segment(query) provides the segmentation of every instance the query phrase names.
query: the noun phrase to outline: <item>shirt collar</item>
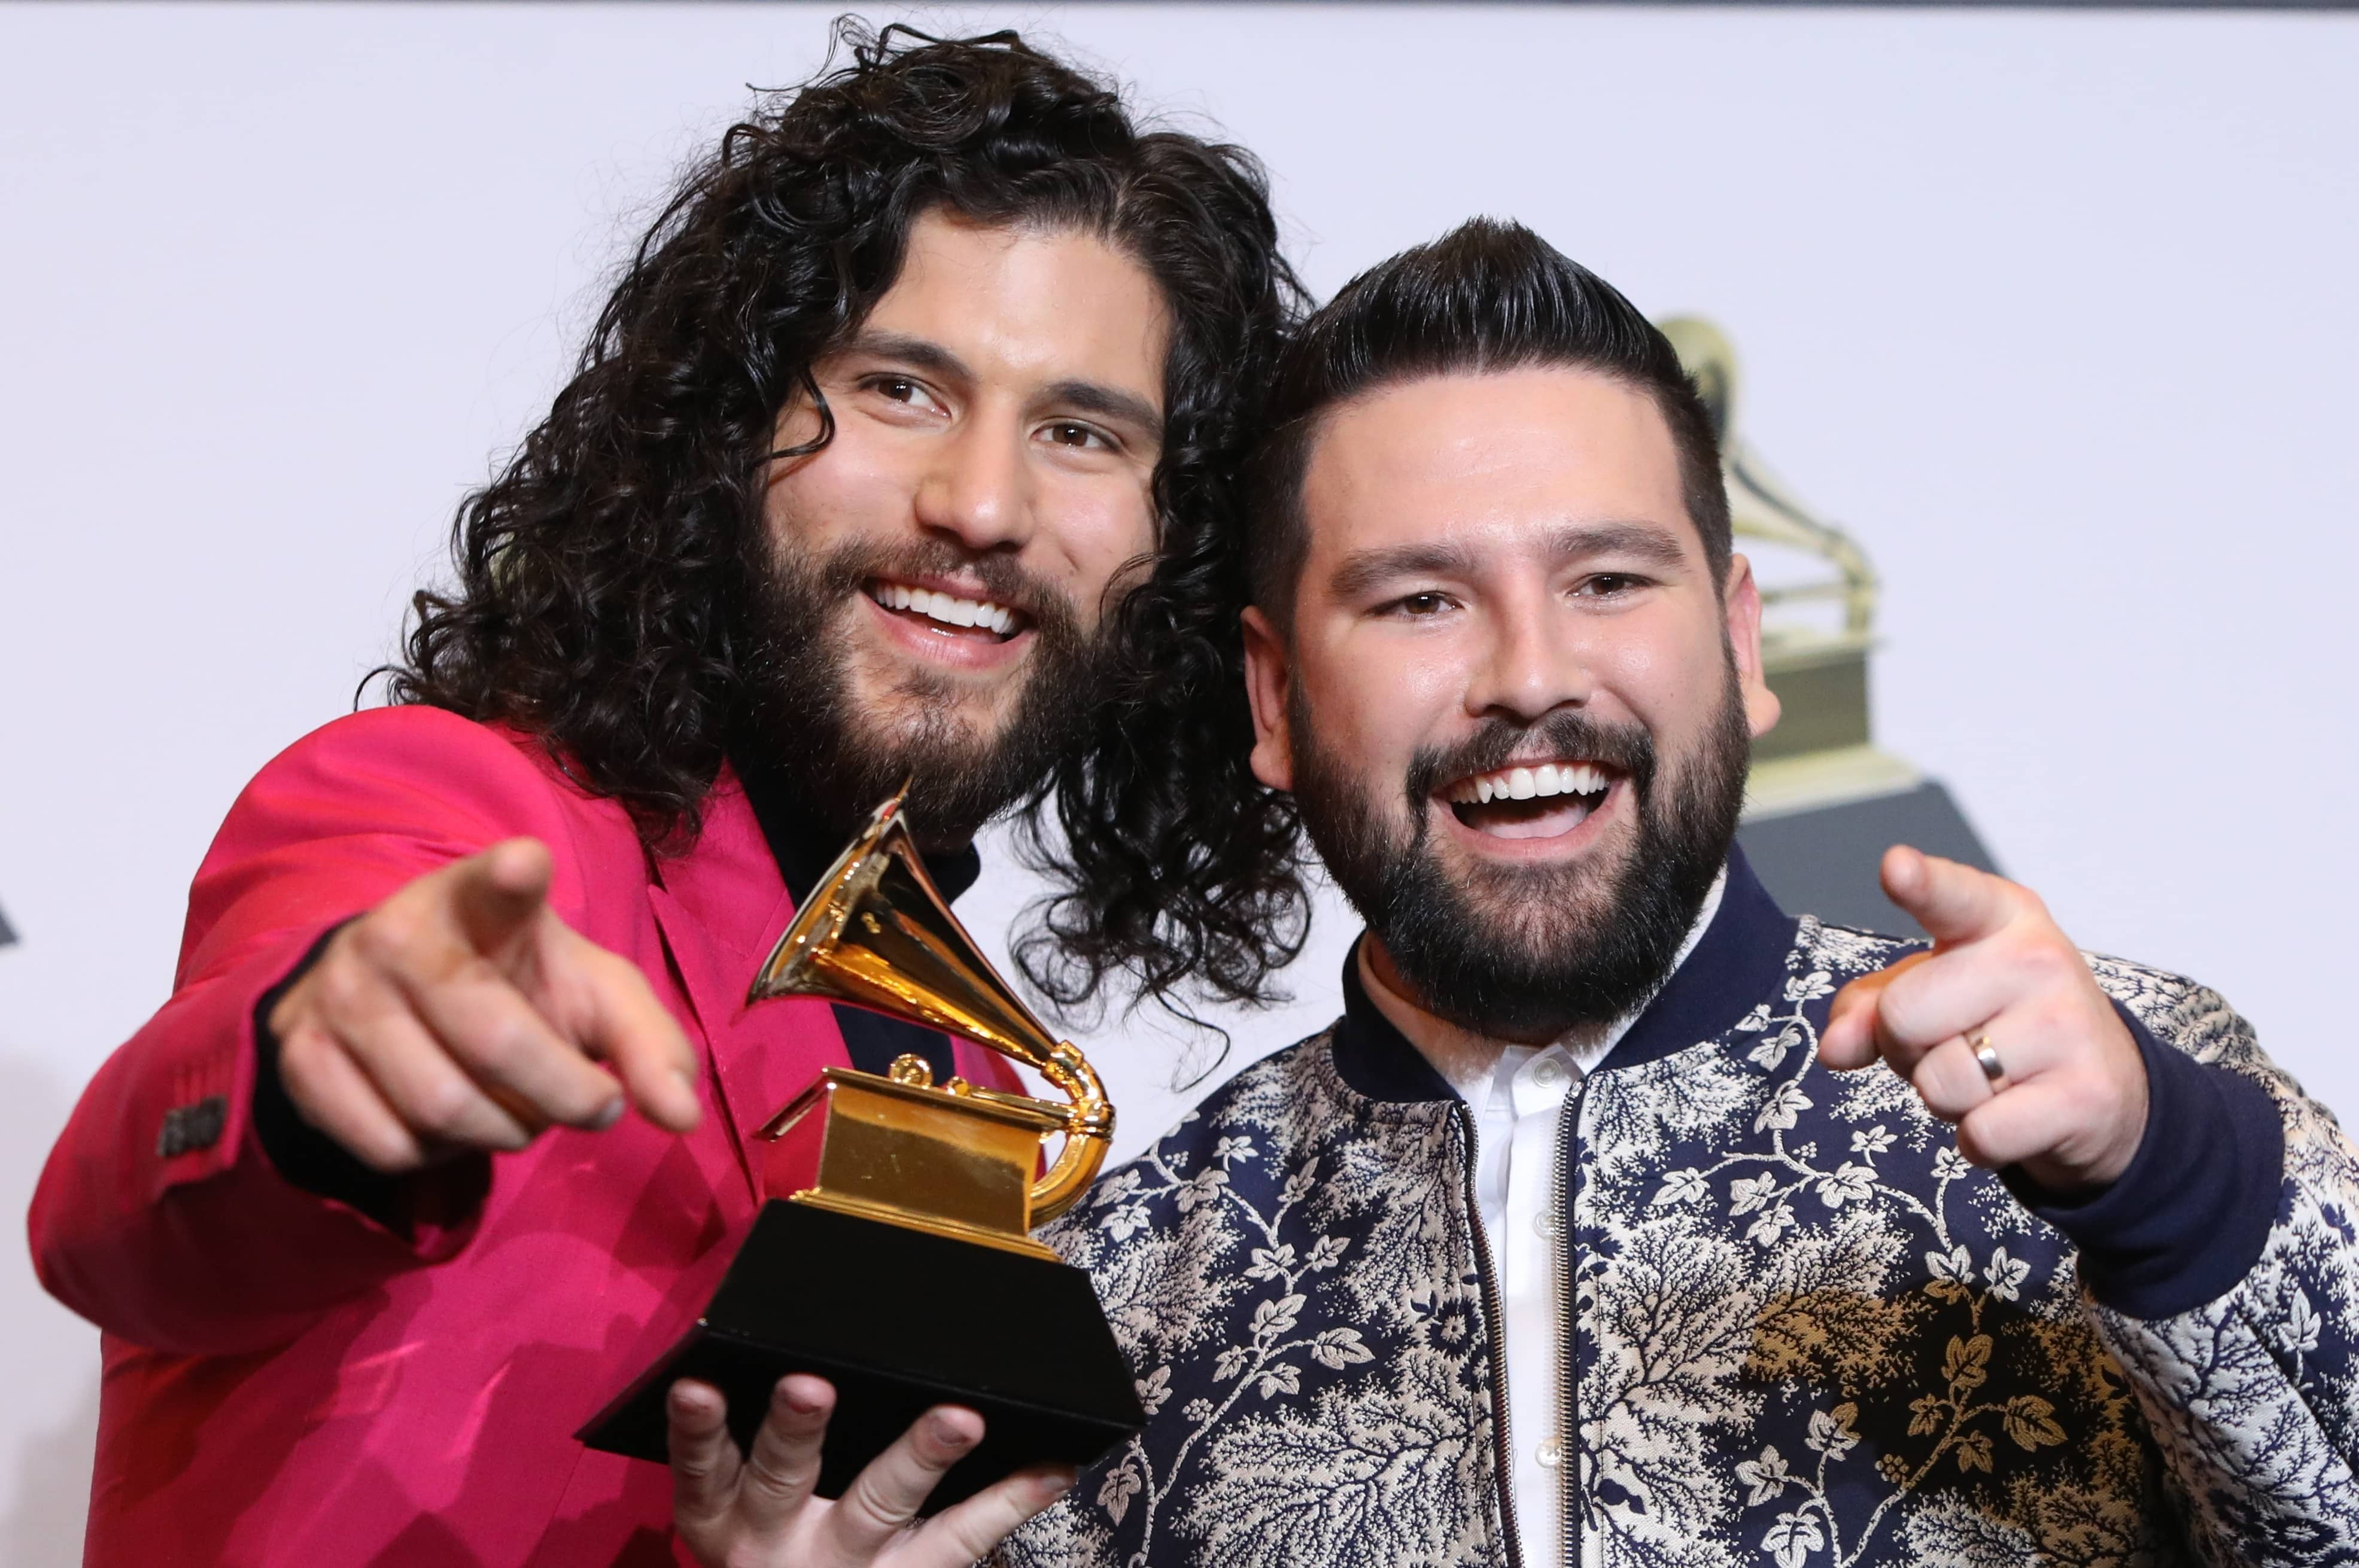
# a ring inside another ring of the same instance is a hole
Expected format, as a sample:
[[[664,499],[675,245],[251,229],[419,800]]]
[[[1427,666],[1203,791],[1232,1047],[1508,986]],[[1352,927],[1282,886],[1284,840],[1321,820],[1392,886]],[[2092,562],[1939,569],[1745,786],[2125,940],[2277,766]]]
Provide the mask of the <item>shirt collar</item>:
[[[849,842],[854,828],[836,828],[803,808],[761,770],[745,769],[737,775],[764,837],[798,909]],[[946,900],[954,900],[979,880],[980,853],[971,841],[954,849],[920,851],[926,871]]]
[[[1726,1032],[1779,982],[1799,924],[1781,911],[1752,871],[1740,849],[1731,845],[1719,908],[1660,990],[1636,1018],[1595,1070],[1606,1071],[1653,1060]],[[1380,1102],[1454,1099],[1456,1091],[1371,1001],[1360,979],[1356,942],[1343,962],[1344,1012],[1333,1033],[1333,1054],[1339,1070],[1352,1088]]]

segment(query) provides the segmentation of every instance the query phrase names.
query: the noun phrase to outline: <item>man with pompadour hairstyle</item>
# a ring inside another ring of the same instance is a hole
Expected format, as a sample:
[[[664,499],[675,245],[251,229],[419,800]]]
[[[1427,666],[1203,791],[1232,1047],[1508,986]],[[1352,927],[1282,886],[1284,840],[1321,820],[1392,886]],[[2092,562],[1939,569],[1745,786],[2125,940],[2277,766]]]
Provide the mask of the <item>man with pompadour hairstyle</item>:
[[[1930,948],[1779,911],[1734,843],[1752,741],[1779,711],[1761,673],[1759,591],[1732,542],[1712,429],[1669,344],[1621,294],[1517,225],[1478,221],[1364,273],[1310,319],[1281,359],[1258,459],[1249,595],[1241,593],[1256,773],[1299,809],[1301,827],[1368,927],[1343,969],[1344,1015],[1327,1032],[1252,1065],[1043,1234],[1092,1273],[1136,1374],[1149,1425],[1003,1547],[1003,1568],[1285,1563],[1295,1568],[1577,1563],[1821,1568],[1910,1564],[2345,1563],[2359,1545],[2359,1157],[2217,995],[2181,977],[2077,950],[2028,889],[1898,846],[1883,861],[1886,892],[1937,939]]]
[[[583,1448],[571,1437],[749,1226],[761,1198],[749,1140],[827,1065],[881,1070],[906,1051],[979,1084],[1017,1087],[1005,1061],[967,1043],[816,1000],[744,1007],[752,974],[851,830],[911,771],[908,815],[937,883],[954,895],[976,876],[975,832],[1005,811],[1057,817],[1034,848],[1066,890],[1053,919],[1085,973],[1249,998],[1299,937],[1289,810],[1252,787],[1244,716],[1208,730],[1186,695],[1239,666],[1237,627],[1201,616],[1200,583],[1234,559],[1237,467],[1282,333],[1299,310],[1257,163],[1241,149],[1137,124],[1113,89],[1006,33],[962,41],[844,24],[850,62],[761,104],[689,173],[624,270],[552,411],[456,521],[456,585],[423,594],[386,706],[332,721],[267,764],[239,798],[197,874],[174,994],[99,1071],[50,1156],[30,1215],[32,1250],[47,1288],[104,1330],[105,1371],[86,1561],[93,1564],[600,1564],[724,1559],[785,1528],[811,1563],[963,1563],[1066,1479],[1022,1474],[905,1532],[936,1478],[980,1436],[973,1411],[937,1410],[874,1465],[844,1506],[779,1493],[729,1443],[713,1390],[683,1384],[672,1397],[674,1474]],[[1180,864],[1156,858],[1166,824],[1203,820],[1205,790],[1230,802],[1220,851]],[[775,1407],[814,1445],[832,1393],[800,1379]],[[938,1333],[961,1334],[964,1303],[941,1301]]]

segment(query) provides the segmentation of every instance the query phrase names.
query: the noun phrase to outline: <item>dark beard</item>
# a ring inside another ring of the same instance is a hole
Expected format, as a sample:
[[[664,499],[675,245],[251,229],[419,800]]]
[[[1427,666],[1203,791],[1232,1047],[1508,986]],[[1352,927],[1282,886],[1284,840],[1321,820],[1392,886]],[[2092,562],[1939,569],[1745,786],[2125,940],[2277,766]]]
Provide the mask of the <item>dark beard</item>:
[[[1485,1037],[1538,1044],[1627,1016],[1649,1000],[1665,980],[1735,836],[1749,760],[1750,736],[1733,665],[1723,703],[1693,760],[1666,778],[1650,735],[1637,725],[1605,725],[1570,708],[1527,728],[1497,720],[1454,747],[1419,751],[1405,781],[1413,832],[1400,844],[1376,805],[1320,742],[1299,699],[1289,712],[1298,754],[1296,794],[1304,826],[1331,873],[1424,1009]],[[1428,805],[1435,786],[1539,751],[1603,762],[1625,774],[1640,827],[1633,852],[1601,882],[1594,867],[1485,867],[1454,881],[1431,846]]]
[[[745,706],[731,745],[732,761],[785,803],[838,831],[847,831],[910,777],[907,818],[927,848],[962,847],[990,819],[1023,801],[1096,731],[1105,683],[1103,638],[1084,633],[1068,599],[1003,557],[973,555],[939,539],[899,548],[852,544],[822,557],[764,537],[748,567],[746,597],[741,607]],[[837,633],[846,603],[871,579],[955,573],[980,579],[989,597],[1030,617],[1035,642],[1013,712],[995,733],[981,734],[958,709],[958,683],[920,670],[907,674],[897,691],[919,715],[915,724],[887,725],[853,697]]]

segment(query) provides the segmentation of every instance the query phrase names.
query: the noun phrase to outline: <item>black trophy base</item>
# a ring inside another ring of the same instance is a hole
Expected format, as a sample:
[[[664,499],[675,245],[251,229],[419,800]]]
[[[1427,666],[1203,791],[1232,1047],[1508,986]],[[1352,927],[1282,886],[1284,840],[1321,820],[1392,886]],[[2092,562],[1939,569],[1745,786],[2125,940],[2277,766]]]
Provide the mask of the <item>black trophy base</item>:
[[[1061,1263],[794,1203],[768,1202],[701,1318],[672,1348],[576,1434],[589,1447],[659,1463],[667,1462],[667,1391],[676,1379],[691,1377],[719,1388],[727,1399],[729,1428],[743,1450],[752,1444],[777,1379],[790,1371],[820,1375],[833,1383],[838,1397],[824,1443],[817,1495],[834,1498],[929,1407],[951,1402],[977,1410],[986,1423],[983,1443],[946,1474],[922,1511],[929,1514],[962,1500],[1024,1465],[1057,1461],[1082,1468],[1145,1424],[1131,1375],[1084,1272]]]

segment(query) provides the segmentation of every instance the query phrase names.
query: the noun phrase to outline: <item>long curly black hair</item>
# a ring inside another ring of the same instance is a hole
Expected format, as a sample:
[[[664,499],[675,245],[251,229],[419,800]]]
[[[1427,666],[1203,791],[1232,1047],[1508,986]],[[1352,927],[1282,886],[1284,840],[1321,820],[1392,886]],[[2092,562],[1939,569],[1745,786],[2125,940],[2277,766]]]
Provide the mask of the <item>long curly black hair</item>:
[[[402,661],[386,668],[389,696],[532,730],[575,777],[627,807],[652,851],[675,853],[691,841],[748,698],[743,574],[776,416],[799,392],[816,395],[809,367],[851,335],[897,276],[912,223],[938,206],[981,222],[1071,228],[1103,236],[1156,276],[1172,310],[1163,453],[1152,484],[1160,530],[1153,571],[1114,611],[1112,697],[1094,745],[1062,760],[1018,808],[1027,859],[1055,880],[1016,946],[1025,972],[1053,1002],[1073,1009],[1122,972],[1163,1000],[1271,1000],[1271,974],[1299,951],[1308,913],[1293,804],[1251,779],[1238,624],[1245,557],[1238,472],[1281,341],[1304,308],[1301,287],[1279,253],[1264,171],[1244,149],[1135,125],[1115,91],[1006,32],[952,41],[845,18],[836,35],[850,58],[797,91],[766,95],[684,178],[621,272],[569,383],[496,479],[463,502],[453,527],[456,588],[416,594]]]

